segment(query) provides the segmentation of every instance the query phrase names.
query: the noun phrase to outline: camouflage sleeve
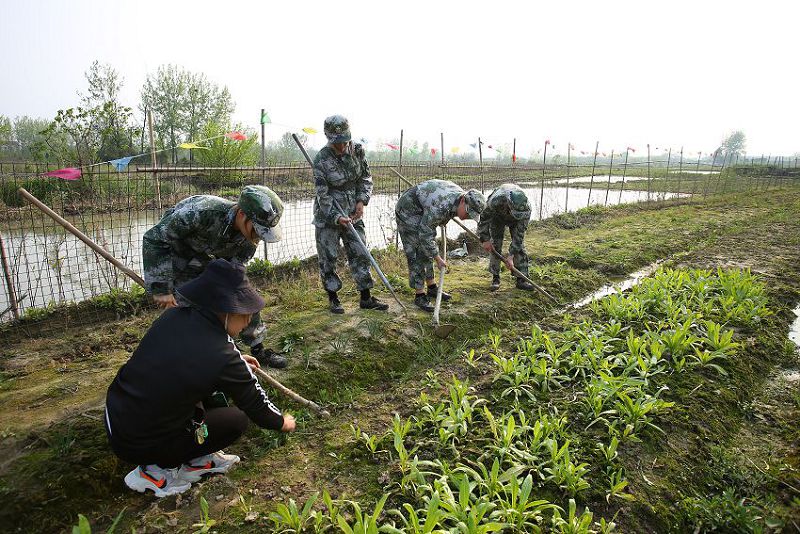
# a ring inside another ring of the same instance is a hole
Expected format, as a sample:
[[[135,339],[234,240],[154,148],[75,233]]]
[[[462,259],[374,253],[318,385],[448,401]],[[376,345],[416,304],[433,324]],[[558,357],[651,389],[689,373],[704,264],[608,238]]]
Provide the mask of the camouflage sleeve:
[[[361,160],[362,168],[362,172],[356,190],[356,202],[361,201],[366,207],[370,200],[373,188],[373,181],[368,163],[364,155],[364,148],[360,145],[356,145],[356,155]]]
[[[329,193],[329,188],[325,173],[320,161],[316,161],[313,167],[313,173],[315,182],[316,198],[320,209],[324,215],[325,221],[329,224],[335,225],[341,215],[333,206],[333,198]]]
[[[143,267],[146,290],[153,295],[171,294],[173,290],[174,275],[172,262],[173,250],[173,245],[192,233],[196,220],[199,215],[196,210],[179,210],[170,214],[144,234],[142,254],[143,258]]]
[[[511,226],[510,231],[512,239],[509,248],[509,255],[524,251],[524,238],[529,222],[529,217],[520,221],[516,221],[514,225]]]

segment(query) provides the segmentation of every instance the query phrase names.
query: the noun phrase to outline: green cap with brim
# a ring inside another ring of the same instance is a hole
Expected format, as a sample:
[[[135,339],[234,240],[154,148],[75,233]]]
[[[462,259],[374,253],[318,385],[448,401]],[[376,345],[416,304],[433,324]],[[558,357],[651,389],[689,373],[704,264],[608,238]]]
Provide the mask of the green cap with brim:
[[[252,221],[254,229],[259,237],[266,243],[275,243],[281,241],[282,237],[282,229],[280,224],[272,227],[268,227],[253,221]]]

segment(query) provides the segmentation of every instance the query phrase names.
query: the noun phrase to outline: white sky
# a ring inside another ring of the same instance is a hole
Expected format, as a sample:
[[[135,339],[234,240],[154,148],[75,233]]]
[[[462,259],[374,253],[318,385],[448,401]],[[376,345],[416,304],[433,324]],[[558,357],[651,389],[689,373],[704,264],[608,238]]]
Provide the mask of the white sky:
[[[262,1],[0,0],[0,115],[53,117],[57,110],[78,104],[76,92],[86,90],[84,74],[94,59],[113,65],[125,78],[124,102],[136,109],[145,75],[166,62],[204,73],[211,81],[228,86],[237,105],[234,118],[256,128],[262,106],[276,123],[321,129],[324,117],[336,113],[349,117],[354,136],[388,140],[404,128],[406,137],[439,146],[439,132],[444,132],[446,153],[453,145],[464,149],[480,135],[487,143],[509,143],[516,136],[518,154],[527,155],[549,138],[564,153],[567,141],[588,152],[599,139],[601,152],[633,146],[640,155],[648,142],[654,147],[709,152],[732,130],[741,128],[747,136],[747,154],[793,154],[800,151],[796,32],[800,3],[787,1],[624,1],[470,2],[433,1],[372,2]],[[286,129],[272,125],[267,137],[277,137]],[[314,144],[325,142],[319,133]]]

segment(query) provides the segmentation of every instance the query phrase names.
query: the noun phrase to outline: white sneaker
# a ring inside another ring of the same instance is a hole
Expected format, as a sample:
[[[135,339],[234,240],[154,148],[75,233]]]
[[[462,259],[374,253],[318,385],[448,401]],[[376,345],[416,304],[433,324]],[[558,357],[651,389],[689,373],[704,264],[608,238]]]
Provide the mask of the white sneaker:
[[[180,467],[177,476],[178,478],[190,483],[199,481],[203,475],[210,473],[226,473],[232,466],[241,460],[238,456],[230,454],[226,454],[222,451],[218,451],[192,460]]]
[[[187,490],[191,487],[191,483],[178,478],[178,468],[168,469],[161,468],[157,465],[154,464],[146,466],[139,466],[126,475],[124,481],[129,488],[140,493],[145,493],[147,489],[153,491],[158,498],[178,494]]]

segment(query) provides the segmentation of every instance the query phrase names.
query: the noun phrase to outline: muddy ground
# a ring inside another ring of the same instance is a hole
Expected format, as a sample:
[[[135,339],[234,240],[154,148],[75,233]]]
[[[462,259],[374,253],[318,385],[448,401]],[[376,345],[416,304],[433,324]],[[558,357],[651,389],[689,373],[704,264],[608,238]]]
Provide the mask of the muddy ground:
[[[346,316],[330,316],[314,269],[301,269],[291,277],[253,278],[269,302],[264,314],[270,329],[270,345],[291,349],[290,368],[271,372],[286,385],[326,406],[334,416],[324,421],[273,394],[279,405],[298,415],[298,431],[289,437],[251,427],[244,439],[228,450],[241,456],[243,462],[227,476],[207,479],[179,498],[158,499],[129,492],[121,480],[132,467],[117,460],[108,448],[101,420],[105,389],[158,312],[149,309],[135,316],[37,337],[10,337],[0,352],[0,491],[4,504],[0,516],[5,531],[50,532],[70,529],[81,512],[99,529],[104,529],[122,512],[120,531],[190,531],[199,518],[199,495],[209,500],[216,531],[269,531],[268,514],[277,501],[302,500],[325,488],[335,497],[374,502],[389,484],[385,463],[352,453],[351,422],[370,432],[384,432],[396,411],[407,416],[422,387],[451,376],[470,377],[479,390],[491,381],[491,365],[468,366],[462,356],[465,350],[486,348],[489,330],[500,329],[508,343],[529,332],[532,324],[558,328],[566,312],[537,295],[517,291],[506,273],[500,291],[488,293],[487,259],[470,242],[471,255],[452,262],[445,286],[455,295],[441,316],[458,328],[445,342],[432,337],[428,315],[411,311],[405,317],[394,303],[389,314],[357,310],[357,293],[348,279],[343,294]],[[563,304],[576,301],[601,286],[657,260],[676,266],[749,268],[765,281],[775,315],[745,338],[739,361],[728,380],[676,385],[674,389],[685,407],[660,419],[666,435],[644,443],[627,464],[634,502],[611,507],[602,502],[584,503],[615,519],[622,532],[683,532],[693,524],[674,508],[681,498],[712,498],[733,487],[737,495],[770,508],[788,533],[800,526],[800,363],[786,333],[800,299],[800,190],[782,189],[681,201],[588,210],[532,224],[525,241],[533,259],[532,277]],[[397,287],[405,280],[404,257],[390,250],[379,259]],[[400,297],[411,303],[407,288]]]

